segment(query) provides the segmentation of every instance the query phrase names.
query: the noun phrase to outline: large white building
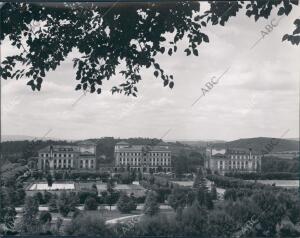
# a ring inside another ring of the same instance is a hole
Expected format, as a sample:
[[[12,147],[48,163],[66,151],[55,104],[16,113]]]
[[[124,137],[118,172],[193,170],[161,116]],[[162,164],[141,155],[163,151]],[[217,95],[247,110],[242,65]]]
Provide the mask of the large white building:
[[[259,172],[261,168],[261,162],[262,154],[254,151],[251,149],[248,150],[244,149],[221,149],[207,148],[206,156],[205,167],[209,169],[213,172],[217,172],[220,174],[224,174],[230,172]]]
[[[171,153],[167,144],[163,143],[154,146],[138,145],[131,145],[127,142],[121,141],[115,145],[115,166],[117,170],[121,169],[125,169],[129,168],[130,170],[134,170],[144,172],[169,172],[172,170]]]
[[[38,151],[38,168],[41,170],[62,170],[66,169],[83,170],[96,170],[96,148],[95,144],[89,143],[81,143],[75,146],[65,145],[51,145],[44,148]]]

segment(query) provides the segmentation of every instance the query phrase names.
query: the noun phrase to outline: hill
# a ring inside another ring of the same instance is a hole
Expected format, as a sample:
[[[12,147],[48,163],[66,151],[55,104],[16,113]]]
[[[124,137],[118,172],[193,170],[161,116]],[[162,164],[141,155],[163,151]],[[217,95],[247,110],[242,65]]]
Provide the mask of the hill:
[[[294,151],[299,151],[299,141],[287,139],[274,138],[264,137],[259,137],[255,138],[250,138],[240,139],[228,142],[222,143],[214,143],[214,146],[218,148],[240,148],[247,149],[251,148],[255,151],[261,151],[266,150],[267,147],[273,143],[274,145],[272,152]]]

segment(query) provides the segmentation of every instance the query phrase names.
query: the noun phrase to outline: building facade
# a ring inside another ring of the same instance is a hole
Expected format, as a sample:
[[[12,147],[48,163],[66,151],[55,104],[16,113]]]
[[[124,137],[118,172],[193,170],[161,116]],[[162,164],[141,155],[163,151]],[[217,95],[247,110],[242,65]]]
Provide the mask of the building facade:
[[[144,172],[154,172],[152,173],[161,172],[172,172],[171,152],[167,144],[161,143],[157,145],[153,146],[139,145],[131,145],[126,142],[120,142],[115,145],[115,166],[116,170],[126,169],[139,171]]]
[[[256,152],[251,149],[247,150],[241,149],[219,149],[207,148],[206,158],[205,163],[205,167],[209,169],[213,172],[217,172],[223,175],[230,172],[260,172],[261,168],[261,162],[262,154]]]
[[[89,143],[81,143],[75,146],[65,145],[51,145],[44,148],[38,151],[38,169],[43,170],[62,170],[66,169],[83,170],[96,170],[96,145]]]

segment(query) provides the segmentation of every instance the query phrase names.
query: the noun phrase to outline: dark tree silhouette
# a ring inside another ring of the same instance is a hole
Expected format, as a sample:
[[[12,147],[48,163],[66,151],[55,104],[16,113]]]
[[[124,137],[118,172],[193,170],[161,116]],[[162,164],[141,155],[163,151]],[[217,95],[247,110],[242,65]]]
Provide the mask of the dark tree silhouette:
[[[298,5],[298,0],[269,0],[253,2],[221,2],[217,1],[209,2],[209,9],[203,13],[199,13],[201,3],[192,1],[181,1],[170,3],[99,3],[8,3],[4,4],[1,10],[1,28],[0,39],[9,38],[12,45],[18,49],[16,54],[5,58],[1,65],[0,72],[3,79],[14,79],[27,78],[32,90],[40,90],[43,80],[48,72],[56,70],[59,66],[73,50],[78,49],[80,57],[73,59],[73,65],[76,70],[77,90],[101,93],[103,81],[108,80],[119,72],[125,80],[120,84],[112,87],[111,91],[130,95],[137,96],[137,83],[142,80],[140,72],[142,68],[152,68],[155,77],[160,77],[163,81],[163,85],[172,89],[174,85],[173,75],[163,69],[157,61],[156,54],[163,54],[173,55],[177,50],[178,43],[184,38],[188,38],[188,44],[184,50],[187,55],[199,55],[197,47],[202,43],[209,43],[209,37],[204,33],[207,25],[224,25],[231,18],[235,16],[245,7],[247,17],[253,17],[256,21],[260,18],[268,18],[273,10],[277,10],[278,15],[289,15],[294,5]],[[292,35],[285,35],[282,39],[290,41],[294,44],[299,44],[299,18],[295,22],[297,28]]]

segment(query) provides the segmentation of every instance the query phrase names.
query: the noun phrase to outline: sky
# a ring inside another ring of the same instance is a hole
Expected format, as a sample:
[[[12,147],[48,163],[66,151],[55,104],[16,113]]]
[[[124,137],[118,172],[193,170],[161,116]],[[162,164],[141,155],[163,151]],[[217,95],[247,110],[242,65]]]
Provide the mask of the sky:
[[[272,137],[299,138],[299,114],[300,46],[295,46],[281,40],[284,34],[292,32],[294,28],[293,22],[300,14],[300,7],[294,7],[290,15],[282,18],[274,29],[263,38],[261,33],[272,20],[276,24],[280,18],[274,14],[268,19],[261,19],[256,22],[241,12],[224,26],[209,26],[203,31],[209,35],[210,43],[198,46],[199,56],[187,56],[183,51],[187,45],[186,39],[179,44],[177,53],[171,56],[167,55],[158,56],[157,59],[165,71],[174,75],[175,86],[172,90],[163,86],[162,80],[155,78],[151,70],[143,70],[137,98],[114,94],[109,91],[113,85],[118,85],[122,80],[122,76],[118,75],[105,83],[102,94],[84,94],[80,91],[76,91],[75,71],[72,67],[72,58],[80,55],[74,50],[56,71],[47,74],[40,92],[34,92],[26,84],[28,79],[1,81],[1,105],[2,135],[22,135],[38,137],[45,136],[60,139],[83,139],[110,136],[119,138],[140,137],[162,138],[166,140],[231,140],[254,137]],[[6,39],[1,46],[2,58],[16,52]],[[203,90],[212,77],[220,78],[213,88],[203,95]]]

